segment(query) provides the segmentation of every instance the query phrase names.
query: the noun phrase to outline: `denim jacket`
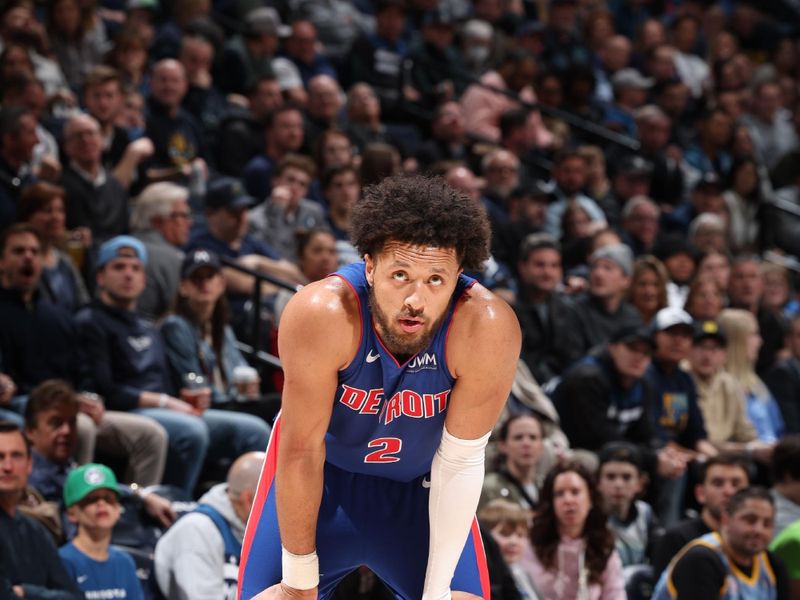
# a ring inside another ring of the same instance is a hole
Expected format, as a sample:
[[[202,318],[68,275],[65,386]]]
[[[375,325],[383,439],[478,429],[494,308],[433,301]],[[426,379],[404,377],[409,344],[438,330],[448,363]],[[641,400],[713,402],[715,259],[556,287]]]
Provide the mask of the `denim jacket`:
[[[171,379],[176,392],[182,387],[183,378],[187,373],[194,372],[208,377],[217,366],[218,358],[209,342],[204,339],[198,326],[179,315],[169,315],[160,326],[165,345]],[[226,389],[221,389],[217,386],[212,386],[212,403],[226,402],[235,398],[236,390],[231,382],[234,367],[248,364],[236,345],[236,338],[230,326],[225,326],[220,369],[228,383]]]

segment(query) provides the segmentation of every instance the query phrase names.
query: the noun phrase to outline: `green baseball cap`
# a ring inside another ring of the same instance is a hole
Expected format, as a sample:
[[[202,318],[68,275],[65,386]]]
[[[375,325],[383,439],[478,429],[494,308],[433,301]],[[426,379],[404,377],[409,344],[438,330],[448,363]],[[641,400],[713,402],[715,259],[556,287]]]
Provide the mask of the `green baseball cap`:
[[[67,477],[64,487],[63,495],[66,508],[79,502],[92,492],[99,489],[108,489],[118,493],[118,485],[117,480],[113,472],[106,466],[99,464],[86,464],[71,471]]]

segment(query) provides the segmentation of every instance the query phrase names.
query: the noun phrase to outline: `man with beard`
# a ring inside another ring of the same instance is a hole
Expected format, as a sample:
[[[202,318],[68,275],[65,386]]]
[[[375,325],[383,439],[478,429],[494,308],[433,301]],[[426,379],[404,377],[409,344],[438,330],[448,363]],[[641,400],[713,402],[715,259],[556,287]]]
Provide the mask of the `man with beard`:
[[[554,159],[552,177],[556,184],[554,195],[556,200],[548,206],[545,224],[545,230],[559,240],[562,234],[562,222],[564,213],[570,205],[577,204],[586,211],[592,221],[597,223],[597,230],[605,226],[606,219],[603,211],[593,199],[583,193],[583,188],[587,185],[588,167],[585,157],[576,151],[567,150],[561,153]]]
[[[721,454],[709,459],[701,465],[698,475],[699,482],[695,485],[694,495],[700,507],[699,516],[683,520],[666,530],[663,536],[658,539],[653,550],[652,561],[656,577],[664,571],[674,556],[689,542],[710,532],[719,530],[721,514],[732,496],[749,485],[749,464],[740,458],[730,454]]]
[[[519,328],[509,306],[461,272],[478,267],[488,258],[489,226],[479,202],[453,190],[442,179],[392,177],[369,189],[354,211],[351,237],[365,261],[345,267],[332,277],[307,285],[289,302],[282,317],[278,343],[286,377],[282,415],[276,424],[245,537],[240,578],[240,597],[259,599],[329,598],[340,579],[363,564],[370,568],[401,598],[488,598],[488,578],[474,514],[481,491],[485,444],[510,390],[520,346]]]
[[[774,530],[774,506],[772,498],[764,488],[752,487],[740,491],[732,497],[721,514],[721,527],[719,532],[709,533],[694,541],[682,550],[662,576],[653,594],[653,600],[665,600],[675,598],[686,600],[717,598],[774,598],[779,600],[790,597],[787,571],[781,560],[766,549]]]

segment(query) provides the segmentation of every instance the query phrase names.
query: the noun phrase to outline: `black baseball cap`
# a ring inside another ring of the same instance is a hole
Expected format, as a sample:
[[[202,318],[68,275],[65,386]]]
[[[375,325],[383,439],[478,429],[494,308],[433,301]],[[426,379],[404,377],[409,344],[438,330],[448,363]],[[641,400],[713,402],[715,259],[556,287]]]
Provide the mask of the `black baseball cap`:
[[[654,342],[651,329],[645,325],[626,325],[615,330],[609,339],[609,344],[632,344],[638,342],[646,342],[653,348]]]
[[[232,208],[249,207],[256,204],[255,199],[248,194],[239,180],[229,177],[223,177],[214,180],[208,184],[205,200],[205,207],[209,209]]]
[[[610,442],[604,445],[600,450],[598,454],[599,464],[601,466],[607,463],[612,462],[628,463],[633,465],[640,473],[643,469],[643,462],[641,453],[637,447],[629,442],[620,441],[618,442]]]
[[[207,267],[211,268],[216,272],[221,271],[222,266],[218,256],[212,252],[202,248],[196,248],[185,255],[181,267],[181,279],[187,279],[200,268]]]
[[[727,338],[725,334],[721,329],[715,320],[704,320],[694,322],[693,338],[693,342],[696,343],[706,339],[712,339],[718,342],[724,348],[727,344]]]

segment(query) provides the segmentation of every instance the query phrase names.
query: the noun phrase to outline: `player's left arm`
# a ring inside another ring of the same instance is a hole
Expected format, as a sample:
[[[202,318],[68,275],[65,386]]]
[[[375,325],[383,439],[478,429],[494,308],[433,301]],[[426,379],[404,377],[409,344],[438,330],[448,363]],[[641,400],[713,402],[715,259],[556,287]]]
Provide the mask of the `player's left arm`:
[[[469,532],[480,495],[483,480],[485,446],[510,391],[521,347],[521,333],[516,317],[507,304],[480,286],[475,286],[458,310],[453,322],[447,350],[448,365],[456,379],[446,417],[443,438],[432,463],[429,508],[430,532],[430,549],[423,596],[423,600],[450,600],[450,583]]]

